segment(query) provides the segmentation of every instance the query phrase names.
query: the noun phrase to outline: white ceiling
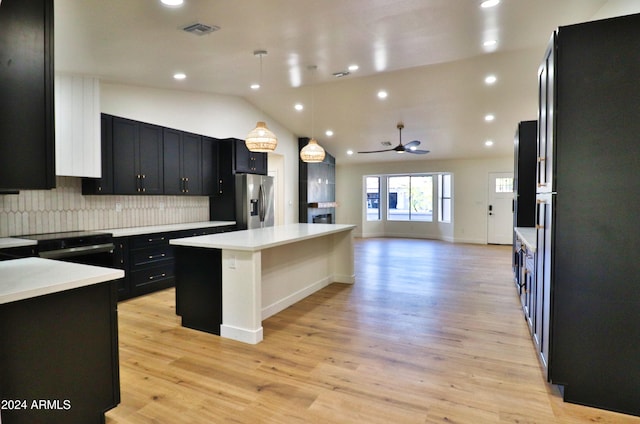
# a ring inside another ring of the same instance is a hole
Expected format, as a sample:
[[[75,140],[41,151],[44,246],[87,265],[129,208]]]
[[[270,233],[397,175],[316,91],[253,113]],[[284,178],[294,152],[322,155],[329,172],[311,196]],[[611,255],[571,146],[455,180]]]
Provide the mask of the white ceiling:
[[[298,136],[312,136],[341,162],[470,158],[512,155],[514,130],[518,121],[536,119],[537,97],[537,69],[552,31],[558,26],[616,15],[640,12],[638,0],[504,0],[492,9],[480,9],[480,0],[186,0],[181,8],[166,8],[157,0],[55,0],[55,64],[58,71],[95,75],[104,80],[148,86],[234,95],[245,98],[275,120]],[[346,150],[379,150],[383,141],[398,142],[397,121],[404,121],[403,142],[421,140],[420,148],[432,151],[427,156],[389,153],[347,156]],[[220,30],[204,36],[189,34],[180,29],[195,22],[219,26]],[[248,86],[260,79],[260,59],[252,53],[259,48],[269,51],[262,63],[262,89],[253,92]],[[331,74],[344,70],[353,63],[360,68],[346,77],[336,78]],[[492,73],[499,79],[491,86],[484,84],[484,77]],[[188,76],[181,82],[171,76],[179,70]],[[496,47],[484,48],[484,40],[497,39]],[[389,96],[380,101],[375,94],[383,88]],[[301,113],[292,108],[298,101],[306,106]],[[496,120],[487,124],[484,115],[493,114]],[[484,147],[485,140],[494,140],[492,148]],[[328,129],[335,131],[331,138],[323,133]],[[255,123],[247,122],[247,133]]]

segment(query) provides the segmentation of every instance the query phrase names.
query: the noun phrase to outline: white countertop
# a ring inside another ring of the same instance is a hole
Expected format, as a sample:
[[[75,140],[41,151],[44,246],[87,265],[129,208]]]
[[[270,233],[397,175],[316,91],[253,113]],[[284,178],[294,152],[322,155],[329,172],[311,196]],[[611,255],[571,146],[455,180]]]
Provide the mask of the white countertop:
[[[117,279],[124,276],[123,270],[72,263],[34,257],[20,259],[0,261],[0,304],[12,302],[86,286]]]
[[[515,231],[517,236],[526,246],[530,251],[535,252],[537,244],[537,230],[533,227],[515,227]]]
[[[8,238],[0,238],[0,249],[17,247],[32,246],[36,245],[38,241],[25,239],[6,237]]]
[[[356,225],[332,224],[290,224],[285,225],[208,235],[174,239],[169,242],[173,245],[192,247],[223,249],[247,251],[257,251],[290,243],[327,235],[339,232],[352,230]]]
[[[123,228],[96,230],[111,233],[115,237],[122,237],[146,234],[166,232],[187,230],[191,229],[235,225],[236,221],[206,221],[202,222],[197,222],[177,224],[158,225],[138,227]]]

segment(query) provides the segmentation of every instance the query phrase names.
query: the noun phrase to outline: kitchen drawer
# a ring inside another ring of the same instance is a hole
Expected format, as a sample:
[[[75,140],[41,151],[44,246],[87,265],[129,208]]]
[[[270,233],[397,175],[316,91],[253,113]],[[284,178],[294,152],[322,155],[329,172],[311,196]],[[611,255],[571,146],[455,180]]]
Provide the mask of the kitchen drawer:
[[[132,237],[130,248],[133,249],[145,248],[151,246],[164,244],[168,244],[170,236],[166,233],[153,233],[155,234],[150,234]]]
[[[134,271],[131,274],[133,294],[138,295],[173,286],[175,281],[175,269],[173,262],[171,262],[158,266],[150,267]]]
[[[132,266],[134,269],[151,264],[158,263],[165,261],[173,261],[173,248],[169,245],[161,245],[142,249],[131,250]]]

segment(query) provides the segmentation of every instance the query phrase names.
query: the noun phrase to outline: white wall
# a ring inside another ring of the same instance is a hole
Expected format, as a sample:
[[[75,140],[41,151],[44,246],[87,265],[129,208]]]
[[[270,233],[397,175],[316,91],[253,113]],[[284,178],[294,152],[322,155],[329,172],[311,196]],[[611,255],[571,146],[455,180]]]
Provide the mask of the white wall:
[[[283,126],[268,117],[265,119],[261,112],[252,105],[240,97],[151,88],[111,83],[101,81],[101,112],[114,115],[217,138],[235,138],[244,139],[249,131],[253,129],[258,120],[266,120],[268,127],[278,136],[278,146],[274,153],[281,155],[284,159],[284,174],[280,181],[298,181],[298,156],[297,137]],[[298,185],[287,183],[284,187],[284,195],[281,201],[285,224],[298,222],[297,206],[298,202]]]
[[[359,225],[354,234],[363,237],[392,236],[441,239],[450,241],[487,244],[487,215],[489,172],[513,172],[513,157],[503,158],[439,161],[433,160],[362,164],[339,163],[336,167],[336,199],[340,206],[336,210],[336,223]],[[447,172],[453,174],[453,224],[448,224],[413,222],[367,222],[364,215],[363,177],[367,175],[416,173],[430,173]]]

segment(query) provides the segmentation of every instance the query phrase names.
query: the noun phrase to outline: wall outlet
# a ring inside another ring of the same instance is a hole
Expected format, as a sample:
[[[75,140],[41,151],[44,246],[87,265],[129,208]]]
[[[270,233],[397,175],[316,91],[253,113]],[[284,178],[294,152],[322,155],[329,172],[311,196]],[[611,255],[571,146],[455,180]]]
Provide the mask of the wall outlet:
[[[115,211],[119,213],[122,212],[122,204],[120,202],[116,202],[115,207]]]
[[[161,202],[158,204],[159,210],[163,211],[165,208],[165,203],[163,202]]]

